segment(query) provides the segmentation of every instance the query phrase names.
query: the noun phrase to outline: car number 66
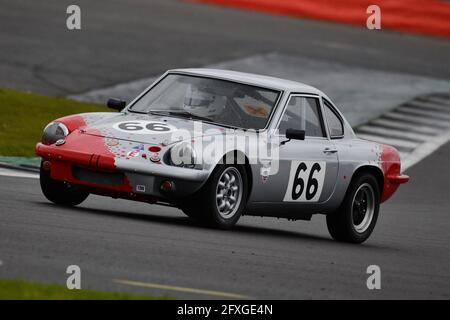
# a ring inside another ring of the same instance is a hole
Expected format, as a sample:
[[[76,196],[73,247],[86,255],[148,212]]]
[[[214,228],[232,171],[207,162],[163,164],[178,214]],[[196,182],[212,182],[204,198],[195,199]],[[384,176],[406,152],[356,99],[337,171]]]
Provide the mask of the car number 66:
[[[322,190],[325,176],[326,166],[326,162],[322,161],[292,161],[290,171],[289,180],[283,201],[291,202],[295,201],[302,202],[316,202],[319,200]]]
[[[121,131],[140,134],[151,133],[168,133],[172,131],[176,130],[176,128],[166,123],[161,122],[149,121],[137,120],[135,121],[127,121],[114,124],[113,127],[118,130]]]

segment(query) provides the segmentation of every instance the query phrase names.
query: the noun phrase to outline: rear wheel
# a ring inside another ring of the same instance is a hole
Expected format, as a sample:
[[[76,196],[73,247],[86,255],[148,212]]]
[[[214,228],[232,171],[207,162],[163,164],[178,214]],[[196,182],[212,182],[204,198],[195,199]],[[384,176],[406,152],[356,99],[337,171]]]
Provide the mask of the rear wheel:
[[[50,176],[50,172],[43,169],[41,163],[40,176],[40,181],[41,189],[45,197],[50,201],[54,203],[59,205],[70,206],[74,206],[79,204],[83,202],[89,195],[89,193],[80,190],[76,187],[70,185],[64,182],[54,180]]]
[[[368,239],[374,229],[378,217],[380,201],[380,193],[377,181],[373,175],[365,173],[355,178],[349,188],[342,204],[338,211],[327,215],[326,219],[328,229],[331,235],[335,240],[356,243],[361,243]]]
[[[236,224],[245,208],[248,191],[248,181],[245,169],[241,166],[231,165],[219,165],[213,172],[208,181],[194,198],[194,200],[183,207],[183,212],[190,217],[200,221],[206,222],[215,227],[223,229],[228,229]]]

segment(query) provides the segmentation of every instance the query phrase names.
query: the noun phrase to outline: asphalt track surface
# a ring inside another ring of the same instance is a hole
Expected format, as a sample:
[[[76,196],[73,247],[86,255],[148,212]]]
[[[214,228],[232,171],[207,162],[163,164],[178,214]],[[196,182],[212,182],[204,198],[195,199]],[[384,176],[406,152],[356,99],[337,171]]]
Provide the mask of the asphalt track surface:
[[[447,144],[425,160],[414,166],[407,173],[413,178],[391,200],[382,206],[380,219],[371,238],[364,245],[352,245],[335,242],[329,237],[323,216],[315,216],[311,222],[279,220],[272,218],[244,217],[233,231],[221,231],[204,228],[193,223],[179,210],[93,196],[78,208],[64,208],[48,203],[40,193],[38,179],[0,177],[0,260],[4,261],[0,269],[0,278],[23,278],[65,285],[67,265],[78,264],[82,271],[82,288],[164,294],[179,298],[222,298],[227,294],[256,298],[290,299],[317,298],[428,298],[448,299],[450,294],[450,213],[448,209],[448,198],[450,167],[440,165],[450,158],[450,144]],[[381,290],[368,290],[366,286],[366,267],[377,264],[381,269]],[[123,280],[162,286],[172,286],[201,290],[212,290],[218,293],[207,294],[202,291],[186,292],[169,289],[144,288],[113,282]]]
[[[408,170],[412,180],[381,208],[381,216],[374,233],[367,243],[358,246],[338,243],[330,239],[322,216],[315,216],[311,222],[291,222],[269,218],[244,217],[235,230],[227,232],[208,229],[195,224],[175,209],[92,196],[80,207],[68,209],[49,204],[40,193],[38,179],[0,176],[0,278],[17,278],[65,284],[67,266],[74,264],[81,266],[83,288],[163,294],[181,298],[220,298],[225,297],[282,298],[450,298],[450,200],[448,196],[450,171],[450,143],[446,145]],[[0,85],[58,95],[70,94],[155,75],[169,68],[199,66],[265,52],[277,52],[379,70],[385,70],[450,80],[450,41],[389,32],[376,32],[328,23],[281,17],[174,1],[79,1],[82,11],[82,32],[70,32],[65,29],[65,9],[70,1],[1,1],[0,6]],[[368,265],[379,265],[382,273],[382,290],[369,291],[366,286]],[[129,284],[119,283],[113,280],[126,280]]]

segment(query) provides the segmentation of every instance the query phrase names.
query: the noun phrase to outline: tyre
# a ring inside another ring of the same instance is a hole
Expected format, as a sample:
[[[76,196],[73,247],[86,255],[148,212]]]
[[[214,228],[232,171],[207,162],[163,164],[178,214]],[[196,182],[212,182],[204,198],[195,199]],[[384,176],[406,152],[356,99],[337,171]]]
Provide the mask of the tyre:
[[[380,192],[378,183],[374,176],[367,173],[365,173],[354,178],[338,211],[327,215],[326,220],[329,233],[335,240],[340,241],[354,243],[361,243],[368,239],[372,232],[376,224],[379,212],[380,200]]]
[[[89,195],[89,193],[80,190],[76,187],[70,185],[64,182],[62,182],[51,179],[50,172],[43,169],[41,163],[40,176],[40,183],[41,189],[45,197],[50,201],[54,203],[59,205],[70,206],[74,206],[79,204],[83,202]]]
[[[248,180],[246,172],[243,166],[235,165],[218,165],[215,169],[206,183],[194,198],[192,202],[186,204],[182,209],[185,214],[194,219],[206,223],[211,226],[222,229],[228,229],[234,226],[237,222],[245,209],[248,192]]]

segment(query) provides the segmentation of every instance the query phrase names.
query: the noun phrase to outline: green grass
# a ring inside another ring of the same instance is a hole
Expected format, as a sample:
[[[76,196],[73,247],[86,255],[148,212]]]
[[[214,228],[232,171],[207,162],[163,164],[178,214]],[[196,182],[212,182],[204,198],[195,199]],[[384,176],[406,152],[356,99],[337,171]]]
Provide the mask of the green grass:
[[[79,290],[70,290],[63,286],[37,283],[19,280],[0,280],[0,300],[143,300],[168,299],[168,297],[162,296],[138,295],[134,295],[123,293],[103,292],[83,289]]]
[[[67,115],[85,112],[108,111],[107,107],[95,104],[78,102],[58,97],[51,97],[8,89],[0,89],[0,156],[34,156],[34,148],[36,143],[40,140],[43,128],[51,121],[57,118]]]

